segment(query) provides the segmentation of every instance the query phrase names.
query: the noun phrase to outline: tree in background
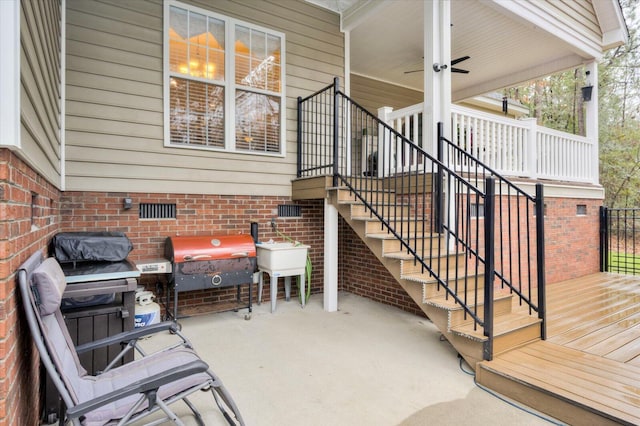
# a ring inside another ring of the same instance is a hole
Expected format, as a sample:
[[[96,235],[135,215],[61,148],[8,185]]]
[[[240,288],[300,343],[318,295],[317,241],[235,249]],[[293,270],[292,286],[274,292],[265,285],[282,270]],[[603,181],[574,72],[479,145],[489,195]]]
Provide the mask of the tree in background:
[[[599,115],[600,173],[600,180],[606,191],[605,204],[610,207],[640,207],[640,32],[640,16],[637,9],[640,5],[638,0],[621,1],[630,33],[629,43],[609,52],[599,67],[600,79]]]
[[[612,207],[640,207],[640,10],[640,0],[620,0],[629,30],[629,43],[608,52],[599,65],[599,128],[600,163],[600,181],[605,189],[605,205]],[[515,88],[505,89],[504,95],[521,103],[529,108],[531,117],[536,117],[539,125],[578,135],[584,135],[584,107],[580,88],[589,82],[583,67],[572,70],[550,76]]]

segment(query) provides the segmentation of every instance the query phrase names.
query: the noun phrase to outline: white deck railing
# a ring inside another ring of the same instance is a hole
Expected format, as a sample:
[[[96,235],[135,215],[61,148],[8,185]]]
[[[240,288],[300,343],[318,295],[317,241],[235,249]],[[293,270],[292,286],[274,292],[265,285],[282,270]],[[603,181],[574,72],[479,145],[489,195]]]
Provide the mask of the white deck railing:
[[[597,183],[597,147],[594,141],[586,138],[538,126],[535,119],[525,119],[517,120],[458,106],[452,104],[451,111],[452,120],[450,140],[460,148],[503,175],[514,177],[538,178],[563,181]],[[422,104],[412,106],[394,111],[387,107],[379,109],[379,116],[396,130],[422,146],[421,131],[417,128],[421,124]],[[456,156],[450,156],[454,168],[461,171],[464,166]],[[421,135],[417,138],[412,136]]]

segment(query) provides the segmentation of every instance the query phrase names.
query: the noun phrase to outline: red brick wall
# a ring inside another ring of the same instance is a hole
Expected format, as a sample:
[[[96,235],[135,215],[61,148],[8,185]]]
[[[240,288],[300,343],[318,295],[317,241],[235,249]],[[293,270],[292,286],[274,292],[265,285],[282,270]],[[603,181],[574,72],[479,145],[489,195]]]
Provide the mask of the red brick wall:
[[[65,192],[61,198],[62,231],[120,231],[127,234],[134,246],[129,258],[134,261],[163,257],[166,237],[173,236],[250,233],[250,222],[259,223],[259,237],[261,241],[282,240],[272,229],[271,222],[274,217],[278,231],[298,241],[311,246],[310,255],[313,267],[312,278],[312,293],[322,292],[323,266],[323,207],[322,200],[298,203],[302,209],[302,218],[277,218],[277,205],[294,203],[287,197],[241,196],[127,193]],[[235,301],[235,288],[180,293],[179,300],[180,306],[199,307],[208,310],[218,310],[226,308],[225,304]],[[139,219],[139,203],[176,203],[177,219],[163,220]],[[165,282],[165,276],[143,276],[144,283],[150,285],[159,280]],[[133,206],[128,211],[123,208],[123,198],[132,198]],[[268,285],[263,290],[263,300],[269,300]],[[284,294],[281,279],[279,297]]]
[[[8,149],[0,149],[0,424],[13,425],[38,425],[38,396],[39,382],[38,357],[21,308],[17,280],[16,270],[35,251],[44,249],[49,239],[58,230],[59,222],[58,204],[59,200],[59,192],[25,164]]]
[[[360,238],[343,219],[340,219],[339,230],[339,251],[340,285],[341,289],[382,303],[397,307],[406,311],[420,315],[424,315],[422,311],[384,266],[369,249]]]
[[[546,283],[550,284],[598,272],[600,268],[599,259],[600,254],[599,241],[599,208],[602,204],[602,200],[555,198],[546,198],[545,235],[545,269]],[[576,216],[576,208],[578,204],[586,205],[587,214],[583,216]]]

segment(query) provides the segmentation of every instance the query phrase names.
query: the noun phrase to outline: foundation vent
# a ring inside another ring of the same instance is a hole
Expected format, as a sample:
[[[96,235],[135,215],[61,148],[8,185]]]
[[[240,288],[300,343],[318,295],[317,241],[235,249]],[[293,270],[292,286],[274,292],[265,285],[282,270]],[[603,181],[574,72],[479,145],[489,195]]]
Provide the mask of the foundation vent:
[[[139,203],[139,219],[176,219],[176,204],[166,203]]]
[[[278,205],[278,216],[281,217],[301,217],[301,206],[297,205]]]

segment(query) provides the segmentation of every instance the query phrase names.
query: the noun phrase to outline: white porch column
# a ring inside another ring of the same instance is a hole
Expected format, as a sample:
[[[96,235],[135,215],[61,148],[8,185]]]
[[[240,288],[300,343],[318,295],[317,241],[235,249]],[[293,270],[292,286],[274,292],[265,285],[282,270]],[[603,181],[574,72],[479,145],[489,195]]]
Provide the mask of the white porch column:
[[[335,312],[338,308],[338,210],[325,197],[324,204],[324,302],[324,310],[328,312]]]
[[[585,135],[587,139],[593,141],[594,151],[592,157],[593,161],[592,166],[592,173],[593,179],[592,183],[597,184],[599,183],[599,137],[598,114],[598,68],[596,60],[586,64],[586,71],[590,73],[587,77],[587,83],[593,85],[591,100],[584,103],[586,112],[585,121]]]
[[[444,125],[444,136],[451,138],[451,57],[450,4],[449,0],[435,0],[428,2],[424,2],[424,85],[423,122],[423,135],[425,135],[425,149],[435,157],[437,153],[437,123],[441,121]]]

